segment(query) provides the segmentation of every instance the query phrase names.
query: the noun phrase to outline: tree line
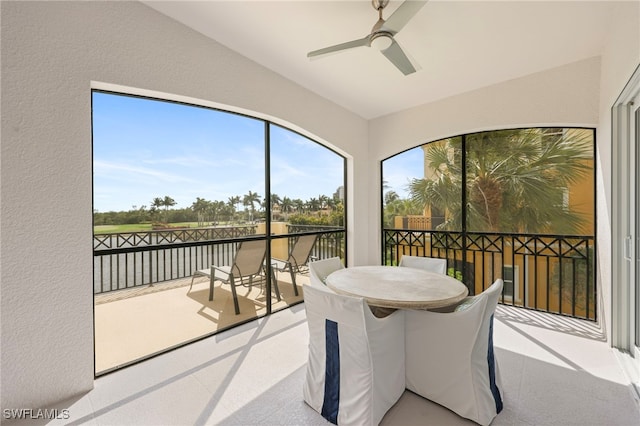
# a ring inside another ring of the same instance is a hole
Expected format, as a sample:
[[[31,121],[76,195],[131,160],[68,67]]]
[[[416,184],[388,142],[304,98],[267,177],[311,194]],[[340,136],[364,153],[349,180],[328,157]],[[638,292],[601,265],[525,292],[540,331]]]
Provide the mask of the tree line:
[[[212,201],[199,197],[188,207],[182,208],[173,208],[177,203],[171,196],[156,197],[151,200],[150,207],[146,205],[134,206],[128,211],[116,211],[102,212],[94,211],[94,225],[120,225],[124,224],[153,223],[164,224],[186,222],[195,222],[200,226],[216,225],[222,223],[251,223],[265,219],[267,201],[257,193],[250,191],[242,196],[233,196],[224,201],[216,200]],[[272,220],[288,220],[300,224],[307,222],[312,222],[316,224],[342,225],[344,212],[342,200],[336,194],[332,196],[320,195],[304,201],[300,199],[293,199],[272,194],[269,198]]]

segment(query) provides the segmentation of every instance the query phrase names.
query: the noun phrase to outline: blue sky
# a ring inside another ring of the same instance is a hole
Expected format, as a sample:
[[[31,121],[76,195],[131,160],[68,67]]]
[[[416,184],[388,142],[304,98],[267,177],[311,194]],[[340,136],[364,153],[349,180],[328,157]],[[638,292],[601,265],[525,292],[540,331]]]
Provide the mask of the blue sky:
[[[384,161],[382,171],[383,175],[383,179],[388,187],[385,192],[392,190],[396,192],[401,198],[409,198],[409,194],[407,188],[408,184],[413,178],[424,178],[424,152],[420,146],[396,155]]]
[[[94,209],[101,212],[127,210],[144,205],[149,208],[154,197],[171,196],[177,203],[175,208],[190,207],[197,197],[227,202],[229,197],[242,196],[251,191],[265,197],[265,172],[264,121],[242,116],[188,105],[94,92],[93,97],[93,139]],[[343,182],[343,158],[312,141],[286,129],[271,126],[271,191],[281,197],[299,198],[305,201],[323,195],[331,196]]]

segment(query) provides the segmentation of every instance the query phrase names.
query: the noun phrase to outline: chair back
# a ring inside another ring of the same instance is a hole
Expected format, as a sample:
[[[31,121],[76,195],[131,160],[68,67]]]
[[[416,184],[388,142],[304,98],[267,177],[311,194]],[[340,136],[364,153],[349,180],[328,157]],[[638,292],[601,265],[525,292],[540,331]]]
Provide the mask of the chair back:
[[[503,279],[497,279],[493,284],[476,297],[486,298],[484,313],[477,342],[474,346],[472,353],[472,359],[476,360],[477,364],[483,366],[483,368],[477,368],[472,371],[474,378],[475,387],[480,388],[480,383],[486,384],[485,389],[476,389],[476,394],[486,393],[491,394],[491,398],[484,398],[483,403],[479,400],[477,409],[479,420],[472,419],[481,424],[490,423],[492,418],[503,410],[503,402],[504,392],[496,358],[495,357],[493,337],[493,330],[494,314],[501,294],[503,289]],[[486,372],[488,366],[488,376]]]
[[[415,256],[403,255],[398,266],[404,267],[408,267],[425,270],[442,274],[446,274],[447,264],[447,260],[445,259],[424,257]]]
[[[405,390],[404,349],[404,312],[398,311],[383,319],[375,318],[363,298],[340,295],[321,285],[308,285],[304,291],[305,307],[309,332],[309,356],[303,391],[304,400],[326,419],[335,424],[378,425],[387,411],[396,403]]]
[[[264,262],[266,254],[266,241],[262,240],[241,241],[235,256],[232,268],[232,272],[235,277],[241,277],[259,274],[264,266]]]
[[[293,268],[298,268],[307,263],[311,254],[311,251],[317,239],[317,235],[302,235],[298,237],[289,256],[289,261]]]
[[[340,295],[320,286],[306,286],[304,293],[305,307],[309,332],[309,357],[305,382],[303,386],[304,400],[329,421],[334,424],[353,423],[356,418],[360,424],[372,424],[371,416],[366,408],[372,404],[369,396],[374,386],[372,375],[372,358],[369,349],[364,317],[365,301],[361,298]]]
[[[350,333],[366,337],[364,307],[368,308],[363,298],[344,295],[339,294],[332,291],[327,291],[328,287],[319,287],[311,286],[308,291],[305,287],[304,299],[308,323],[309,321],[311,327],[316,319],[321,321],[320,327],[324,330],[325,321],[326,319],[342,325],[351,329]],[[366,339],[359,342],[367,347]]]
[[[413,392],[449,409],[463,417],[485,426],[490,424],[497,414],[502,411],[504,392],[493,343],[493,330],[494,314],[503,286],[503,279],[497,279],[494,283],[480,294],[470,297],[452,312],[444,313],[414,310],[405,312],[405,352],[406,388]]]
[[[492,285],[481,293],[481,295],[487,297],[487,304],[485,310],[485,318],[487,318],[494,314],[500,297],[502,293],[504,283],[502,279],[497,279]]]
[[[484,299],[484,305],[485,305],[480,328],[479,336],[485,336],[485,338],[480,337],[474,350],[476,350],[481,354],[486,354],[490,348],[493,353],[493,317],[500,297],[503,289],[503,279],[497,279],[493,284],[474,298]]]
[[[335,271],[344,267],[339,257],[333,257],[326,259],[315,261],[309,263],[310,284],[315,285],[325,286],[325,280],[328,275]]]

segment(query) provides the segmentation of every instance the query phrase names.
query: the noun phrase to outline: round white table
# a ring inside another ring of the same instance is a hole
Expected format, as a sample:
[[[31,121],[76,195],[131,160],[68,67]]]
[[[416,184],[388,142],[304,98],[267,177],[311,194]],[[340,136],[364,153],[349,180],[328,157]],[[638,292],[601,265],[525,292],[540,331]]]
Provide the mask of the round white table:
[[[439,308],[456,304],[468,295],[468,289],[463,283],[449,276],[424,270],[406,267],[382,266],[359,266],[340,269],[328,275],[325,281],[327,286],[338,293],[352,296],[363,297],[369,305],[383,308],[426,309]]]

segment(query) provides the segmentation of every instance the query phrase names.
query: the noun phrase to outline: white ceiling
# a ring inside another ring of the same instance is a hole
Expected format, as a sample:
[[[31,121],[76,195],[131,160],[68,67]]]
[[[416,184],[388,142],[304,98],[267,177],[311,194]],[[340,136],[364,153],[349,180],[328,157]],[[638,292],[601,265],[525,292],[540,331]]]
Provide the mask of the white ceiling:
[[[369,0],[332,1],[326,0],[272,1],[187,1],[176,1],[142,1],[147,5],[184,24],[318,94],[365,118],[369,119],[536,72],[599,55],[606,37],[612,1],[479,1],[433,0],[427,3],[395,37],[398,42],[422,68],[417,72],[404,77],[378,50],[366,46],[309,61],[306,55],[310,51],[363,37],[369,34],[378,17]],[[383,12],[387,19],[402,2],[392,0]]]

